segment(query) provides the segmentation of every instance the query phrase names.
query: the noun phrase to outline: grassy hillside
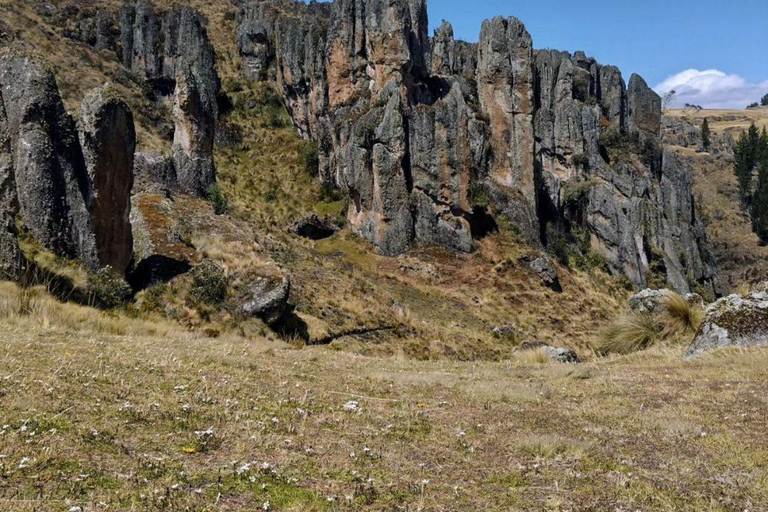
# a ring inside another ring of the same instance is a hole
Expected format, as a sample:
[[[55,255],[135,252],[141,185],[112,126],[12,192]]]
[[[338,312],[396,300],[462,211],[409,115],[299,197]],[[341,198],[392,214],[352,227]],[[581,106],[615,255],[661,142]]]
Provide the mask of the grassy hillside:
[[[420,362],[399,358],[366,358],[322,348],[297,350],[281,343],[222,336],[217,341],[184,333],[161,321],[131,320],[55,303],[33,295],[30,315],[16,316],[17,301],[0,300],[0,402],[4,411],[0,436],[0,510],[302,511],[473,510],[496,511],[636,510],[697,511],[763,510],[768,506],[767,431],[768,352],[720,352],[692,362],[682,362],[680,350],[656,349],[634,356],[603,359],[579,366],[545,364],[536,352],[525,352],[503,363]],[[3,297],[16,298],[15,292],[3,284]],[[84,313],[91,323],[75,322]]]

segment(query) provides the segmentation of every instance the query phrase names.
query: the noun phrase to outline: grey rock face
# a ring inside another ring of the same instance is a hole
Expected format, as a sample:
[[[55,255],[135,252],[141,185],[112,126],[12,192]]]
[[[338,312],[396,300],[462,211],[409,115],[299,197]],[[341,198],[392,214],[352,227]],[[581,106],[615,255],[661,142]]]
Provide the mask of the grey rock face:
[[[545,286],[557,292],[562,292],[562,287],[559,280],[559,275],[557,269],[549,258],[543,256],[536,259],[530,263],[530,267],[539,277]]]
[[[80,115],[80,137],[92,191],[91,214],[91,224],[94,231],[100,267],[109,266],[124,276],[131,261],[133,244],[130,221],[130,197],[134,180],[133,173],[136,136],[132,112],[126,103],[115,95],[109,85],[91,92],[82,103]]]
[[[29,58],[7,57],[0,61],[0,84],[7,115],[21,219],[34,238],[57,255],[80,260],[92,268],[98,267],[96,244],[90,221],[89,207],[92,201],[92,192],[74,121],[65,111],[53,74]]]
[[[372,241],[383,254],[396,255],[406,251],[413,240],[413,220],[410,210],[410,196],[405,168],[407,147],[406,125],[403,112],[402,97],[394,91],[385,106],[376,107],[363,116],[356,125],[350,142],[351,156],[356,165],[355,173],[344,176],[344,183],[353,199],[348,216],[351,228],[365,238]]]
[[[17,240],[17,230],[15,222],[18,211],[18,203],[16,195],[14,173],[10,140],[4,104],[0,94],[0,280],[9,280],[14,281],[20,278],[24,267],[24,259],[19,248]]]
[[[167,189],[173,189],[177,188],[178,184],[173,158],[159,153],[139,152],[134,155],[134,186],[135,192],[147,192],[159,185]]]
[[[575,351],[571,349],[559,348],[549,346],[545,346],[541,349],[549,354],[552,362],[564,364],[576,364],[581,362],[580,359]]]
[[[176,79],[176,90],[174,94],[173,115],[176,126],[172,151],[175,171],[179,188],[184,192],[203,197],[216,180],[213,152],[215,133],[215,112],[211,110],[209,100],[206,96],[206,89],[191,69],[179,70]]]
[[[498,17],[483,23],[478,51],[478,66],[477,75],[479,102],[483,113],[490,119],[491,145],[493,152],[491,168],[491,177],[497,184],[520,192],[534,211],[536,207],[537,187],[534,171],[534,133],[533,129],[534,99],[534,64],[532,40],[522,23],[514,17],[506,19]]]
[[[432,43],[432,57],[431,66],[432,72],[436,75],[449,76],[455,74],[455,46],[453,26],[444,20],[440,27],[436,29]]]
[[[715,274],[703,224],[696,218],[689,171],[671,154],[658,150],[661,101],[640,77],[633,77],[628,89],[618,68],[600,65],[582,52],[535,51],[526,28],[515,18],[496,18],[485,22],[478,45],[454,40],[452,27],[444,22],[429,41],[424,0],[336,0],[332,5],[273,0],[244,7],[239,40],[248,75],[265,78],[264,66],[270,66],[281,95],[301,136],[317,140],[320,148],[320,178],[349,192],[351,205],[348,215],[353,231],[373,242],[384,254],[399,254],[418,241],[470,252],[475,247],[471,227],[476,217],[469,190],[483,193],[493,215],[504,215],[538,248],[553,225],[564,225],[592,251],[604,257],[611,272],[627,275],[637,288],[646,288],[650,278],[662,273],[671,286],[684,293],[693,287],[715,292]],[[629,149],[611,161],[610,142]]]
[[[289,309],[288,301],[289,299],[291,286],[290,282],[287,278],[277,279],[260,278],[252,285],[249,299],[243,304],[242,309],[243,313],[250,317],[257,317],[263,320],[267,325],[273,325],[280,321]]]
[[[734,295],[721,299],[710,306],[707,311],[706,317],[696,337],[687,353],[687,357],[694,357],[713,349],[732,347],[744,348],[762,346],[768,346],[768,292],[753,292],[744,296]]]
[[[636,74],[633,74],[630,79],[628,91],[628,119],[629,129],[653,136],[658,136],[660,132],[661,122],[661,99],[647,84],[643,78]]]
[[[662,312],[666,309],[666,303],[673,292],[668,289],[652,290],[654,289],[646,289],[630,297],[628,303],[630,312],[645,314],[656,314]]]

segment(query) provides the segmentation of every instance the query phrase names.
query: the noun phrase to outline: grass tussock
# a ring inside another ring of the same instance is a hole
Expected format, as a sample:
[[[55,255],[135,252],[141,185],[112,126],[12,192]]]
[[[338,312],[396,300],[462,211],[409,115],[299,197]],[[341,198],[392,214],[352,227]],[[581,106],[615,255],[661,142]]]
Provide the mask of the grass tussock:
[[[188,336],[172,323],[159,320],[144,320],[136,319],[121,313],[101,311],[93,308],[59,301],[50,294],[44,286],[25,287],[7,282],[0,282],[0,323],[10,328],[77,332],[93,334],[125,336],[162,336],[171,335]]]
[[[663,310],[656,314],[630,312],[623,315],[607,326],[600,334],[593,348],[600,355],[617,354],[627,354],[647,349],[654,345],[664,343],[674,345],[690,342],[693,335],[699,327],[704,317],[704,308],[690,304],[682,295],[674,293],[665,298]]]

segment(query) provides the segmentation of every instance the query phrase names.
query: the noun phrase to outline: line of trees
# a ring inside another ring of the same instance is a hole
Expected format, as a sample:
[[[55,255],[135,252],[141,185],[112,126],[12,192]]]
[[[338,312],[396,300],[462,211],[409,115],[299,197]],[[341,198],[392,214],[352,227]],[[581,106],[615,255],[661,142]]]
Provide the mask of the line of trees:
[[[739,190],[743,204],[750,212],[754,231],[759,237],[763,243],[768,243],[768,132],[764,127],[761,133],[753,123],[749,129],[740,136],[734,151],[735,158],[734,169],[738,180]]]

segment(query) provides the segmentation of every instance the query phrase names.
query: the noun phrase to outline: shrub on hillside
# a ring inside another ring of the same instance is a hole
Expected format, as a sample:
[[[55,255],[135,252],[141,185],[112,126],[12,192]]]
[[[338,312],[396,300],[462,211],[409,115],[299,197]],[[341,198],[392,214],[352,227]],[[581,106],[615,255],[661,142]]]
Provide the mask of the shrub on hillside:
[[[226,213],[228,209],[228,202],[227,198],[219,184],[215,183],[208,188],[207,193],[207,197],[209,201],[213,206],[216,215],[222,215]]]
[[[222,266],[215,262],[210,260],[206,260],[196,267],[192,273],[192,294],[195,299],[204,304],[211,306],[216,306],[222,303],[226,299],[228,290],[228,280],[225,272]]]
[[[89,277],[89,286],[90,292],[96,305],[108,309],[113,309],[128,302],[132,294],[132,289],[122,276],[111,267],[107,266],[97,272]]]
[[[301,151],[301,158],[304,169],[307,174],[312,177],[317,177],[319,173],[320,158],[319,157],[319,147],[317,143],[313,141],[307,141],[302,144]]]

